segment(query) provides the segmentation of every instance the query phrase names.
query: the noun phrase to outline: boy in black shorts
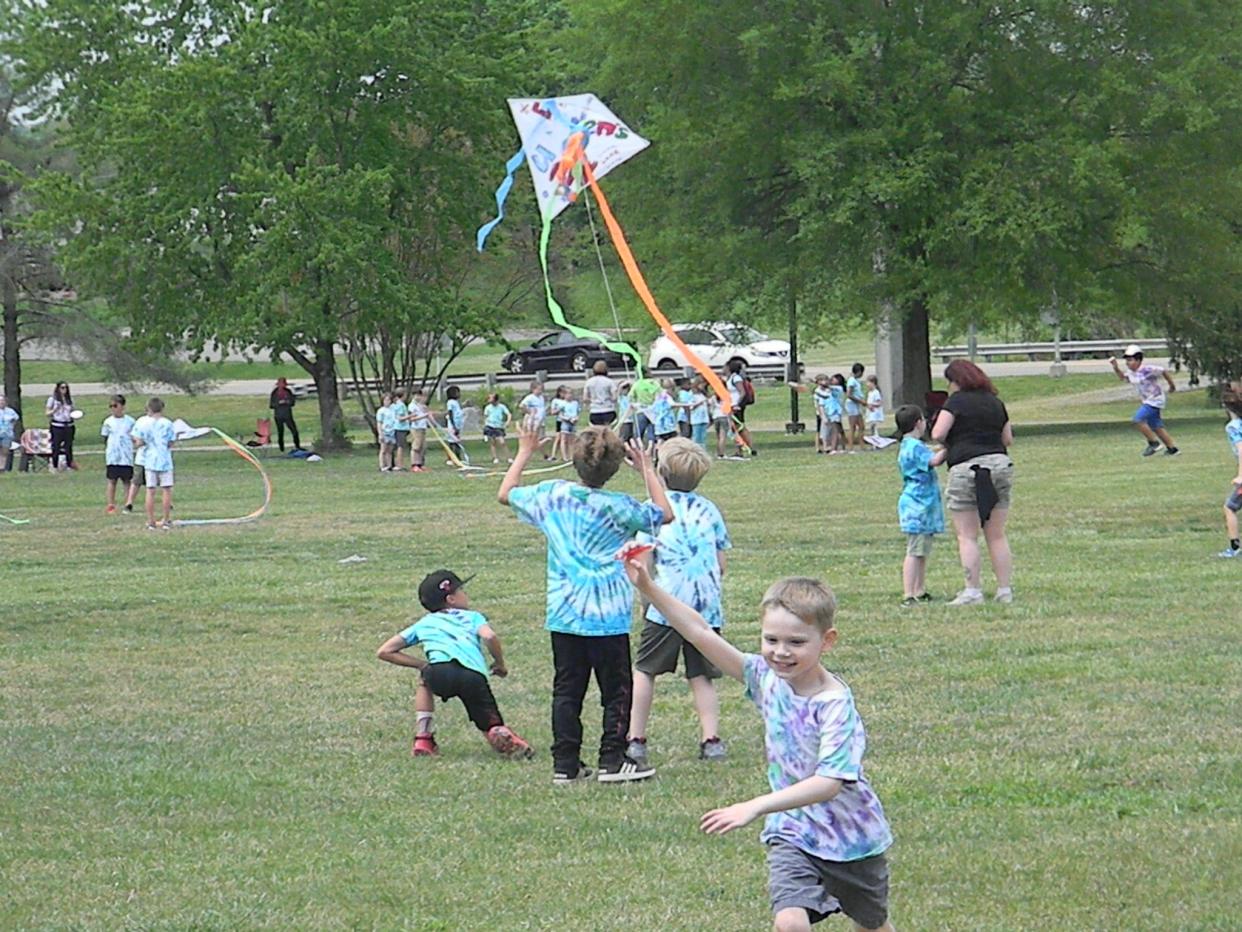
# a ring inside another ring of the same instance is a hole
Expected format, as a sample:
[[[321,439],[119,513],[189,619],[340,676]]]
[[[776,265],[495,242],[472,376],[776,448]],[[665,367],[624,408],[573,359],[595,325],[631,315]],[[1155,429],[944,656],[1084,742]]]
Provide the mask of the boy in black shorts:
[[[135,481],[133,429],[136,420],[125,413],[126,398],[117,393],[111,397],[109,405],[110,416],[103,422],[100,433],[106,440],[105,458],[107,485],[105,514],[116,514],[116,490],[118,482],[127,487],[124,508],[125,512],[132,512],[132,504],[139,484]]]
[[[504,756],[528,758],[534,755],[530,745],[504,724],[487,679],[489,669],[481,650],[485,643],[493,660],[489,672],[498,677],[507,676],[500,640],[481,613],[469,611],[469,598],[463,587],[466,582],[449,570],[439,570],[425,577],[419,587],[419,600],[429,613],[384,643],[377,651],[378,658],[393,664],[418,669],[422,675],[415,699],[416,727],[412,750],[414,757],[439,755],[433,727],[434,696],[446,700],[456,697],[462,701],[473,724],[482,732],[493,749]],[[410,656],[402,651],[421,643],[426,660]]]

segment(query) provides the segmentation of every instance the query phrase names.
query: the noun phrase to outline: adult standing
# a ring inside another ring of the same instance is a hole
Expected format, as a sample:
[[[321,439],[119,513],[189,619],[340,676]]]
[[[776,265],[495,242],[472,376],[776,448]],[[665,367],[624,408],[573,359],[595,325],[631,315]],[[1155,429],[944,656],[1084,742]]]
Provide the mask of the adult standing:
[[[594,426],[611,426],[617,419],[617,408],[618,386],[609,376],[608,364],[603,360],[598,360],[593,367],[593,375],[586,380],[582,392],[582,403],[588,407],[589,423]]]
[[[292,410],[296,402],[293,391],[289,389],[286,377],[281,377],[276,380],[276,385],[269,397],[269,407],[273,412],[273,418],[277,427],[278,445],[281,452],[285,452],[285,426],[290,429],[295,450],[301,450],[299,432],[293,417]]]
[[[16,429],[21,417],[16,410],[8,406],[6,397],[0,393],[0,472],[8,472],[12,470],[13,452],[13,447],[16,442],[17,433]]]
[[[959,556],[966,578],[965,587],[950,604],[971,605],[984,602],[981,584],[981,554],[977,537],[982,529],[997,584],[995,600],[1004,603],[1012,602],[1011,580],[1012,560],[1005,527],[1011,500],[1013,465],[1007,451],[1014,440],[1007,410],[997,395],[996,388],[980,367],[966,359],[953,360],[943,372],[951,393],[932,428],[932,439],[946,444],[949,473],[947,503],[958,538]]]
[[[73,445],[75,426],[72,416],[74,408],[69,385],[65,382],[58,382],[46,403],[45,409],[49,418],[51,437],[51,460],[52,468],[66,470],[77,467],[73,457]],[[64,466],[60,465],[62,455],[64,459]]]
[[[743,443],[752,456],[757,456],[758,452],[754,445],[746,424],[746,410],[749,400],[746,388],[749,378],[745,373],[743,363],[735,359],[728,363],[725,370],[725,384],[730,396],[732,408],[732,421],[740,445]]]

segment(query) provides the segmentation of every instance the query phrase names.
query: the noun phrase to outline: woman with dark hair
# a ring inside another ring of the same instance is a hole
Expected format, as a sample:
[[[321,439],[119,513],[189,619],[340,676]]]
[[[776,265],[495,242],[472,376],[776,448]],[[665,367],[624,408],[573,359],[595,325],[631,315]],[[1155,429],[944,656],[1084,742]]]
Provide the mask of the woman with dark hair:
[[[724,371],[724,381],[729,393],[732,407],[732,422],[740,446],[744,444],[746,450],[753,456],[758,455],[745,422],[747,405],[746,388],[749,379],[744,370],[744,365],[740,360],[734,359],[727,364]]]
[[[281,452],[285,452],[285,427],[288,426],[291,432],[295,450],[301,450],[299,432],[292,414],[292,410],[296,402],[294,394],[289,388],[285,377],[280,377],[270,395],[269,404],[277,428],[278,446]]]
[[[51,437],[51,464],[53,470],[76,468],[76,464],[73,459],[73,443],[75,431],[75,424],[72,416],[74,408],[69,385],[65,382],[59,382],[46,403],[45,409],[49,418]],[[63,466],[60,464],[63,455]]]
[[[997,583],[996,602],[1012,603],[1011,579],[1012,559],[1005,529],[1011,498],[1013,464],[1007,452],[1013,441],[1012,428],[1004,405],[997,396],[996,388],[980,367],[965,359],[953,360],[943,372],[951,394],[937,417],[930,436],[946,446],[949,477],[946,498],[958,538],[960,561],[965,572],[965,587],[950,604],[971,605],[984,602],[981,586],[981,554],[977,537],[982,530]]]

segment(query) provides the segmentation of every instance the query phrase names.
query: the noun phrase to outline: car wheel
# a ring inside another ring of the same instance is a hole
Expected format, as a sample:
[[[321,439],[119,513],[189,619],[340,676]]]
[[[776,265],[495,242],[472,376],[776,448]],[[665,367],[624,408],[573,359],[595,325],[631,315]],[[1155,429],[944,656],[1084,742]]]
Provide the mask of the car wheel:
[[[587,355],[582,352],[577,352],[571,357],[570,364],[571,371],[582,372],[586,370],[588,361]]]
[[[519,374],[523,372],[525,368],[525,364],[523,358],[518,354],[514,354],[507,362],[507,368],[510,373]]]
[[[675,369],[679,368],[676,361],[670,358],[665,358],[660,360],[657,366],[658,369]]]

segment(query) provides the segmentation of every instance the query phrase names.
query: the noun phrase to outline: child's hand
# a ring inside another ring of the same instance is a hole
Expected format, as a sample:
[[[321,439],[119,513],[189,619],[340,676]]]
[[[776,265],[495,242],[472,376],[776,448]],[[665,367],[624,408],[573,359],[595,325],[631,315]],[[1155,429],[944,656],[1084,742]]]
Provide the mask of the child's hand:
[[[628,542],[617,552],[617,559],[621,559],[629,582],[641,591],[652,583],[648,565],[647,550],[640,553],[630,553],[634,546],[633,542]]]
[[[748,801],[710,811],[701,817],[700,827],[703,832],[709,834],[724,834],[735,829],[743,827],[754,821],[760,814],[758,807],[754,805],[753,801]]]
[[[1232,480],[1232,484],[1236,486],[1242,486],[1242,473],[1241,473]]]
[[[518,452],[530,455],[536,451],[539,445],[539,438],[535,428],[532,424],[529,416],[520,419],[518,426]]]
[[[491,674],[499,678],[507,677],[508,673],[507,667],[502,662],[494,662],[491,667]]]
[[[639,439],[633,437],[629,442],[626,462],[633,468],[640,473],[644,472],[652,467],[651,451],[649,447],[644,447]]]

